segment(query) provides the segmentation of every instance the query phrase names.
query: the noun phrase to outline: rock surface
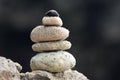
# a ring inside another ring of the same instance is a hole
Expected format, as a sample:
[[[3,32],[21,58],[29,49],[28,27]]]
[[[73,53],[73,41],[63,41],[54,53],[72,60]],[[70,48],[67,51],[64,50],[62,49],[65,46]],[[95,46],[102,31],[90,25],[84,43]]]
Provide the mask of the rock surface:
[[[70,49],[72,44],[68,41],[64,40],[62,41],[46,42],[38,43],[36,43],[32,45],[33,52],[34,51],[39,52],[46,51],[50,51],[61,50],[65,50]]]
[[[88,80],[87,77],[86,77],[81,73],[77,72],[79,71],[68,69],[70,70],[63,71],[65,72],[56,73],[52,73],[45,71],[39,70],[25,73],[21,73],[19,71],[23,68],[17,63],[12,61],[12,60],[4,58],[5,57],[0,57],[0,80]]]
[[[23,68],[17,63],[12,61],[12,60],[4,58],[5,57],[0,57],[0,80],[20,80],[20,74],[19,71]]]
[[[43,17],[42,21],[43,25],[48,26],[54,26],[59,27],[63,25],[63,23],[60,17]]]
[[[63,72],[57,73],[52,73],[45,71],[37,70],[39,71],[30,72],[24,73],[26,74],[21,74],[21,80],[88,80],[87,77],[86,77],[81,73],[80,73],[75,70],[68,70]]]
[[[38,26],[33,29],[30,35],[31,40],[34,42],[39,42],[52,41],[64,40],[65,39],[68,37],[69,37],[69,30],[63,27],[57,27],[53,26],[49,27],[46,27],[42,25],[40,26]]]
[[[62,72],[72,68],[76,65],[76,60],[73,55],[66,51],[57,51],[55,52],[47,52],[39,53],[33,57],[32,58],[30,62],[31,69],[34,71],[35,70],[43,70],[51,72]]]

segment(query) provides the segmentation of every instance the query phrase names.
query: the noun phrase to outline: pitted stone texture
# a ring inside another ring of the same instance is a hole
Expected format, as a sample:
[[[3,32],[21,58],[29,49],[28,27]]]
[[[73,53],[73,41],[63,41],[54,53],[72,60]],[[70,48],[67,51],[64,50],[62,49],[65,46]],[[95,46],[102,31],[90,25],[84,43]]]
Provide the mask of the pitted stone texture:
[[[51,72],[62,72],[72,68],[76,65],[76,61],[73,55],[65,51],[59,51],[55,52],[48,52],[40,53],[36,55],[33,57],[32,58],[30,62],[31,69],[34,71],[35,70],[43,70]]]
[[[43,17],[42,21],[43,25],[51,27],[49,26],[53,26],[60,27],[64,24],[63,23],[60,17],[57,16],[56,18],[56,16],[52,17],[53,16],[48,17],[50,16],[47,16]]]
[[[9,59],[3,58],[5,57],[0,57],[0,80],[20,80],[20,73],[19,72],[22,68],[19,64],[14,62]]]
[[[56,73],[52,73],[45,71],[37,70],[39,71],[28,72],[25,74],[23,75],[22,73],[22,77],[21,80],[88,80],[86,76],[85,76],[81,73],[77,72],[79,71],[73,70],[69,69],[71,70],[63,71],[65,72]]]
[[[66,50],[71,48],[71,43],[69,41],[63,40],[65,41],[58,41],[48,42],[36,43],[32,45],[32,47],[33,51],[40,52],[45,51],[49,51],[62,50]]]
[[[33,29],[31,33],[30,37],[33,42],[41,42],[50,41],[63,40],[67,38],[68,36],[69,38],[69,30],[63,27],[54,27],[56,26],[47,27],[40,25],[42,26],[38,26]]]

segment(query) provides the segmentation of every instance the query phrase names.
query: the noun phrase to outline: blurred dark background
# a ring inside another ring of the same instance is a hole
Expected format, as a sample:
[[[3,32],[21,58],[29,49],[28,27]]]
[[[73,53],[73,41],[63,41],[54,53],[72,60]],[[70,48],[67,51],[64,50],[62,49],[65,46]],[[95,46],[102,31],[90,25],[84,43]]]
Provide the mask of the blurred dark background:
[[[41,24],[41,20],[44,15],[45,12],[51,9],[55,9],[59,12],[64,24],[63,26],[67,28],[71,31],[68,40],[72,42],[73,46],[72,47],[69,51],[70,52],[75,56],[77,60],[77,64],[75,68],[73,69],[76,69],[84,74],[91,80],[120,80],[120,76],[119,78],[120,72],[120,1],[118,0],[0,0],[0,56],[4,56],[13,60],[14,61],[19,62],[23,67],[23,68],[22,72],[31,71],[29,66],[29,62],[32,56],[34,56],[36,53],[32,51],[31,46],[33,43],[30,39],[30,33],[33,28]]]

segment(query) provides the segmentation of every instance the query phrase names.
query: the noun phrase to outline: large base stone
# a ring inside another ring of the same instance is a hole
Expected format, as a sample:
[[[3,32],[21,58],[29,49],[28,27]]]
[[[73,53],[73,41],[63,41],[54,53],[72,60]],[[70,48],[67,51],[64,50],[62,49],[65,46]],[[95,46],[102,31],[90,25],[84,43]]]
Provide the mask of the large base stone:
[[[30,62],[30,66],[32,70],[32,71],[37,70],[42,70],[52,72],[63,72],[72,68],[76,65],[76,60],[73,55],[66,51],[58,51],[54,52],[47,52],[39,53],[33,57],[32,57]]]
[[[57,73],[51,73],[46,71],[36,70],[38,71],[28,72],[24,74],[21,74],[21,80],[88,80],[86,76],[85,76],[81,73],[77,72],[79,71],[73,70],[68,70],[63,72]]]

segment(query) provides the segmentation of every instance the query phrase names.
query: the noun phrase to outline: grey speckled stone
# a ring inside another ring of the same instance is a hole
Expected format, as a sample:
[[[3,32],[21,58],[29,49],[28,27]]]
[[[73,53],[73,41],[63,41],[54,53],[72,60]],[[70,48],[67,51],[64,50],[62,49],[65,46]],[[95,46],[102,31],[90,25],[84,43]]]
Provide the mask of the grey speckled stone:
[[[45,52],[35,55],[37,56],[32,57],[31,62],[30,60],[30,65],[32,70],[45,70],[51,72],[62,72],[72,68],[76,65],[76,61],[73,55],[65,51],[58,51],[56,52]]]

